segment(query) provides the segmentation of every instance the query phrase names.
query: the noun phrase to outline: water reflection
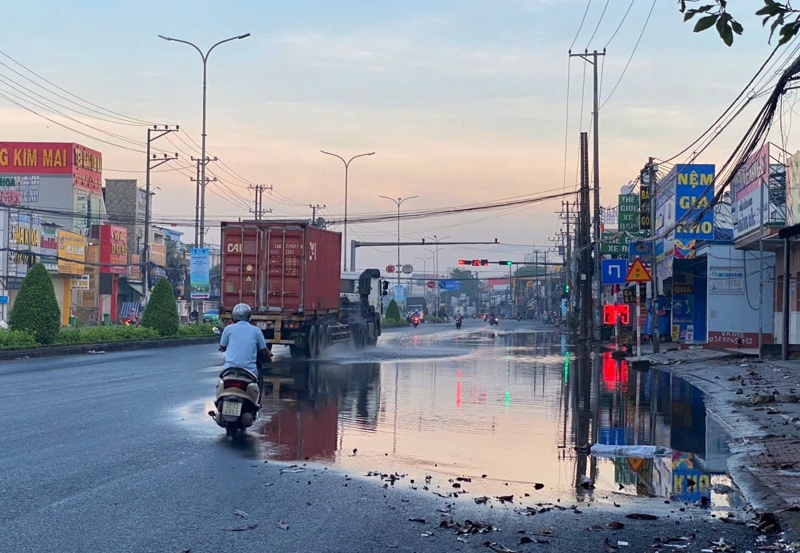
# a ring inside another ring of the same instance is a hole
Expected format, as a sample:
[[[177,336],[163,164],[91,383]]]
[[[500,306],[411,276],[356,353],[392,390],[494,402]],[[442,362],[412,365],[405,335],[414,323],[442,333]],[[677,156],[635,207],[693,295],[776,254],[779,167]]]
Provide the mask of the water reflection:
[[[411,478],[439,474],[439,492],[454,493],[445,479],[465,475],[474,480],[459,491],[482,494],[530,491],[534,482],[543,482],[547,488],[538,494],[572,491],[581,499],[593,499],[597,491],[694,501],[711,496],[716,504],[724,505],[731,499],[713,494],[714,484],[726,484],[727,443],[721,428],[707,415],[701,392],[680,379],[656,370],[636,371],[606,355],[568,348],[564,336],[546,332],[509,332],[482,330],[460,336],[457,344],[466,354],[450,359],[385,361],[378,363],[354,363],[277,361],[267,370],[263,420],[256,430],[263,455],[285,461],[319,461],[369,471],[409,473]],[[591,454],[593,444],[613,446],[653,446],[649,450],[604,457]],[[435,334],[414,346],[437,345]],[[451,338],[438,344],[454,345]]]

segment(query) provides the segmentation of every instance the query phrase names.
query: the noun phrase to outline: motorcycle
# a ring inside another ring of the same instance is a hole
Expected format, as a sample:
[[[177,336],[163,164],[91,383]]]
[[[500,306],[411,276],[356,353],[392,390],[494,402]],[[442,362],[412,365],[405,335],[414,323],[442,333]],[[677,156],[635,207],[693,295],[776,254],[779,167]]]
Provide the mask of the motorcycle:
[[[485,314],[484,313],[482,317],[483,321],[487,321],[488,317],[489,316]]]
[[[497,316],[495,316],[491,318],[489,322],[491,327],[492,324],[493,325],[499,325],[499,320]]]
[[[461,318],[457,318],[455,321],[455,325],[456,329],[460,329],[462,325],[462,321]]]
[[[238,368],[226,368],[220,374],[220,379],[217,385],[215,405],[219,411],[209,411],[208,413],[220,427],[225,428],[228,437],[234,437],[239,430],[243,431],[253,425],[261,408],[260,401],[261,388],[258,377],[246,369]]]
[[[413,327],[416,328],[418,327],[419,323],[420,322],[418,317],[414,317],[412,320]]]

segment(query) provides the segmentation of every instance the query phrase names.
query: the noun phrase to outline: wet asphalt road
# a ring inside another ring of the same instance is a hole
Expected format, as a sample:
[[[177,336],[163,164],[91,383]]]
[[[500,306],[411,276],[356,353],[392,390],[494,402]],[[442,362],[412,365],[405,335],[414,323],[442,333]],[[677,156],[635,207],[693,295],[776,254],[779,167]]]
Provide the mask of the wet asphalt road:
[[[492,499],[488,505],[434,495],[451,488],[445,476],[435,475],[427,490],[423,490],[424,470],[391,483],[369,476],[360,466],[265,460],[260,444],[251,439],[231,443],[204,413],[213,392],[221,357],[214,346],[191,347],[39,360],[22,360],[0,363],[0,403],[4,406],[0,450],[0,550],[15,552],[158,552],[369,551],[489,551],[483,542],[495,542],[516,551],[603,551],[603,540],[628,542],[620,551],[649,551],[656,538],[696,537],[675,543],[697,551],[722,538],[739,552],[754,549],[755,534],[745,526],[720,522],[720,510],[714,513],[683,503],[615,496],[605,491],[587,495],[553,492],[524,499],[520,493],[510,505]],[[422,356],[438,334],[454,332],[452,327],[423,324],[420,328],[387,331],[379,364],[382,370],[392,358]],[[440,521],[453,519],[461,524],[466,519],[494,524],[499,530],[458,540],[453,529],[438,528]],[[493,354],[489,346],[478,340],[463,347],[463,354],[483,355],[486,365],[505,363],[503,347]],[[544,330],[533,323],[502,322],[498,332],[530,332]],[[517,511],[538,501],[553,501],[557,508],[530,517]],[[480,492],[493,497],[509,493],[500,481],[482,487]],[[485,323],[467,320],[463,335],[485,334]],[[659,520],[632,520],[624,517],[631,513],[655,514]],[[432,343],[431,354],[447,357],[457,354]],[[369,461],[375,471],[389,471],[377,454]],[[412,350],[392,349],[390,344],[413,344]],[[606,526],[615,520],[626,527],[613,531]],[[550,542],[520,544],[521,537]],[[336,454],[350,456],[349,448]]]

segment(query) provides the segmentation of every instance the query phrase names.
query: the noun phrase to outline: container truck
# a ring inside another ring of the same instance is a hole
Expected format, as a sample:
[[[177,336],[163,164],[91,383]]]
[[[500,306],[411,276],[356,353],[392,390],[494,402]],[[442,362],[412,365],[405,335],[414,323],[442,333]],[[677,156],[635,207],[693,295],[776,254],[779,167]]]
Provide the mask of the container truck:
[[[355,277],[341,278],[341,234],[311,225],[308,221],[281,220],[222,222],[221,302],[220,318],[227,323],[231,320],[231,311],[237,303],[247,303],[252,309],[251,322],[262,330],[269,348],[276,344],[288,345],[293,358],[316,358],[331,345],[352,340],[357,348],[376,344],[381,332],[381,296],[387,293],[388,284],[382,280],[379,269],[368,269]]]

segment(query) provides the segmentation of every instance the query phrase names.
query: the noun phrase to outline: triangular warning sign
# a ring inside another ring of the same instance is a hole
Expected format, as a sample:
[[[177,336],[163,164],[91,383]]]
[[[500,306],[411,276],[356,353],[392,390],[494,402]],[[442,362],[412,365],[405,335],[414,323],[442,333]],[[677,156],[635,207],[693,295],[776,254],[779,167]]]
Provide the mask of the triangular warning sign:
[[[637,257],[629,269],[626,278],[626,282],[650,282],[651,277],[640,258]]]
[[[252,280],[253,279],[249,276],[247,276],[245,280],[247,282],[251,282]]]

